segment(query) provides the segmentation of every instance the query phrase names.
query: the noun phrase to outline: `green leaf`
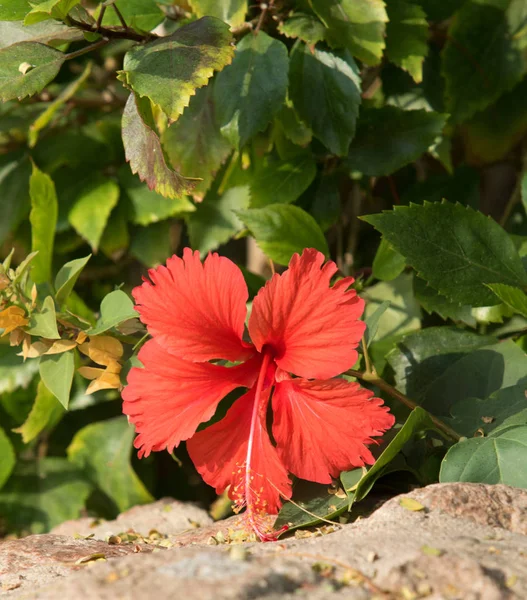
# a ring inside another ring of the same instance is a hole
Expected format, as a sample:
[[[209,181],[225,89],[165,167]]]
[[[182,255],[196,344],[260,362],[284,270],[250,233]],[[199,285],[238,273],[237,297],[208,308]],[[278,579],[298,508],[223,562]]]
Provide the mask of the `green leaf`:
[[[442,71],[446,84],[446,108],[455,122],[465,121],[475,113],[485,108],[498,99],[500,95],[514,87],[523,77],[527,69],[527,59],[525,53],[525,35],[524,24],[527,17],[527,6],[523,0],[480,0],[465,2],[452,21],[442,55]]]
[[[361,81],[359,71],[350,53],[346,51],[333,53],[316,48],[312,50],[306,44],[297,43],[292,51],[289,94],[299,115],[313,131],[314,135],[332,152],[340,156],[346,155],[351,141],[354,135],[361,97]]]
[[[33,360],[24,361],[22,357],[17,355],[9,345],[0,344],[0,396],[13,391],[21,387],[26,388],[28,387],[35,374],[38,370],[38,362]]]
[[[294,498],[295,504],[288,502],[284,503],[274,524],[274,529],[279,529],[285,525],[288,525],[288,531],[292,531],[301,527],[310,527],[318,524],[324,519],[330,520],[334,519],[347,510],[348,505],[348,501],[346,497],[338,497],[334,494],[328,494],[328,485],[313,484],[300,480],[295,484],[294,491]],[[362,475],[362,469],[356,470]]]
[[[68,14],[81,0],[39,0],[39,3],[30,3],[33,7],[24,19],[24,25],[31,25],[49,19],[54,19],[65,20]]]
[[[30,208],[29,180],[31,173],[31,167],[30,162],[27,157],[16,157],[12,152],[0,158],[0,198],[2,198],[2,217],[0,220],[0,244],[3,244],[9,234],[17,229],[18,225],[26,218]]]
[[[120,191],[118,186],[114,180],[108,178],[101,174],[97,174],[87,186],[82,188],[68,216],[69,221],[79,235],[89,243],[93,251],[96,252],[111,213],[119,199]]]
[[[120,324],[132,318],[138,318],[138,313],[134,310],[134,306],[133,302],[126,293],[120,290],[116,290],[105,296],[101,303],[100,312],[100,317],[95,326],[86,332],[89,336],[99,335]]]
[[[378,328],[380,319],[389,307],[391,302],[385,301],[376,307],[376,309],[365,320],[367,328],[365,334],[365,339],[367,348],[374,339],[376,335]]]
[[[208,252],[216,249],[221,245],[229,241],[232,237],[243,229],[244,225],[237,216],[235,211],[247,209],[251,200],[249,186],[237,186],[229,189],[221,195],[214,190],[209,192],[202,203],[197,206],[197,211],[187,217],[187,224],[191,247],[204,255]]]
[[[260,31],[257,35],[246,35],[237,46],[233,62],[218,75],[214,90],[214,98],[217,111],[217,118],[223,133],[233,145],[242,148],[256,133],[263,131],[285,102],[288,82],[289,63],[287,49],[283,43]]]
[[[123,257],[130,244],[130,235],[128,229],[128,220],[129,214],[127,203],[121,202],[111,214],[100,242],[100,247],[103,253],[109,258],[115,261]]]
[[[39,370],[43,382],[46,387],[59,401],[66,410],[68,407],[75,366],[74,363],[74,352],[70,351],[59,354],[41,356]]]
[[[320,226],[323,231],[325,231],[338,222],[341,211],[341,202],[339,185],[340,179],[337,174],[325,174],[320,177],[312,199],[313,200],[309,211]]]
[[[380,0],[308,0],[311,6],[327,27],[326,39],[331,46],[335,47],[346,48],[357,58],[369,65],[375,65],[380,63],[385,43],[384,39],[385,31],[385,25],[388,20],[384,2]]]
[[[16,455],[12,443],[2,428],[0,426],[0,454],[1,458],[0,463],[0,490],[9,478],[16,464]]]
[[[21,100],[42,90],[58,73],[65,59],[64,54],[46,45],[33,42],[20,42],[0,50],[0,100],[5,101],[17,98]],[[29,65],[28,70],[24,68],[24,63]]]
[[[377,479],[382,476],[390,464],[401,451],[408,442],[416,436],[426,431],[431,431],[440,432],[432,420],[429,413],[418,406],[411,412],[406,421],[378,458],[374,464],[360,480],[355,490],[349,493],[349,499],[350,505],[361,500],[369,493]]]
[[[83,477],[79,471],[64,458],[43,458],[37,461],[19,461],[11,477],[0,493],[0,512],[7,522],[10,531],[20,534],[35,533],[43,533],[66,521],[79,518],[86,501],[93,488]]]
[[[133,28],[141,32],[146,31],[150,31],[159,25],[164,20],[164,15],[157,3],[153,0],[117,0],[114,4],[116,5],[128,26]],[[102,24],[106,27],[120,27],[121,23],[113,7],[109,5],[105,12]],[[94,15],[98,17],[100,10],[99,8]]]
[[[69,27],[58,21],[46,21],[33,25],[27,26],[23,24],[23,21],[0,21],[0,48],[6,48],[18,42],[37,42],[55,47],[68,42],[84,40],[82,32],[74,28]]]
[[[453,333],[444,327],[425,330],[421,339],[408,337],[400,343],[398,349],[389,354],[388,360],[395,372],[395,377],[398,389],[435,414],[448,416],[451,406],[468,398],[486,398],[498,390],[527,381],[527,357],[520,347],[509,340],[493,345],[483,345],[468,353],[455,345],[465,340],[475,344],[479,342],[464,337],[470,335],[465,333],[455,340]],[[453,344],[441,347],[443,341],[449,341]],[[423,348],[423,342],[428,342],[429,346]],[[426,330],[431,332],[428,336],[424,336]]]
[[[521,199],[524,209],[524,210],[527,215],[527,172],[522,175],[521,184]]]
[[[311,142],[313,135],[311,130],[299,117],[291,101],[288,98],[285,103],[275,117],[275,121],[277,125],[281,130],[286,138],[294,143],[295,145],[305,147]]]
[[[414,400],[419,401],[426,396],[437,380],[449,367],[454,365],[467,355],[480,347],[492,344],[497,340],[491,336],[482,336],[453,327],[431,327],[405,336],[395,349],[387,357],[389,363],[394,371],[397,389]]]
[[[233,53],[230,34],[228,26],[219,20],[211,17],[205,17],[197,21],[183,26],[170,36],[162,37],[146,44],[133,46],[125,56],[123,69],[117,77],[140,97],[147,97],[164,111],[171,121],[177,120],[197,88],[205,86],[215,70],[220,70],[231,61]]]
[[[0,6],[0,20],[5,21],[11,21],[20,20],[24,18],[27,13],[32,9],[27,0],[3,0]]]
[[[184,177],[169,167],[165,158],[159,137],[156,132],[151,103],[147,100],[137,99],[132,93],[128,99],[124,110],[122,122],[122,135],[126,158],[133,173],[137,173],[141,181],[145,181],[150,189],[167,198],[180,198],[185,194],[190,194],[197,182]]]
[[[250,179],[251,208],[260,208],[272,204],[287,204],[295,202],[308,188],[315,178],[317,171],[315,161],[311,152],[307,151],[299,153],[288,161],[284,161],[273,155],[267,156],[256,164],[255,170]]]
[[[377,339],[398,335],[419,329],[421,325],[421,312],[419,306],[415,300],[412,286],[413,278],[412,274],[403,274],[391,282],[381,282],[368,288],[361,294],[366,301],[366,307],[364,315],[366,319],[372,318],[377,309],[385,303],[389,301],[389,306],[380,318],[377,325]]]
[[[375,256],[372,267],[372,273],[374,277],[383,281],[390,281],[396,278],[403,272],[406,265],[406,261],[405,257],[395,250],[385,238],[382,238],[381,242]]]
[[[440,482],[469,482],[491,484],[502,484],[522,488],[527,488],[527,472],[524,467],[527,462],[527,425],[522,425],[502,430],[490,437],[467,439],[451,447],[442,462],[440,474]]]
[[[386,27],[387,38],[386,43],[386,54],[390,61],[408,72],[416,83],[421,83],[423,76],[423,65],[424,59],[428,53],[428,36],[429,32],[426,14],[419,5],[405,0],[391,0],[387,4],[389,21]]]
[[[141,182],[139,178],[134,175],[125,164],[118,172],[119,183],[126,197],[129,201],[132,209],[127,211],[129,220],[133,223],[144,226],[161,221],[174,216],[194,212],[197,208],[185,195],[178,198],[166,198],[155,191],[148,189],[147,185]]]
[[[527,94],[527,78],[525,78],[509,92],[503,95],[493,104],[472,116],[468,121],[463,124],[462,133],[465,154],[472,164],[483,164],[494,163],[504,159],[523,138],[527,132],[527,112],[524,108],[524,100]]]
[[[194,13],[199,17],[203,17],[207,15],[218,18],[227,23],[232,27],[237,27],[243,24],[245,20],[245,16],[248,10],[248,0],[189,0],[189,3]]]
[[[428,314],[436,313],[444,320],[450,319],[456,322],[464,323],[475,328],[477,324],[477,321],[470,306],[453,302],[446,297],[440,294],[424,281],[418,277],[414,277],[414,288],[415,298]]]
[[[473,306],[488,306],[496,304],[496,297],[484,284],[501,283],[521,287],[527,286],[527,275],[513,243],[507,234],[495,221],[472,209],[458,204],[426,202],[422,205],[396,206],[395,210],[361,218],[379,230],[395,249],[405,256],[408,264],[414,267],[420,276],[441,293],[456,302]]]
[[[57,112],[63,107],[65,103],[73,97],[87,80],[91,73],[92,63],[87,63],[85,68],[80,77],[64,88],[61,92],[47,107],[30,126],[29,131],[29,146],[34,147],[38,140],[39,132],[49,124]]]
[[[59,271],[55,279],[55,286],[56,292],[55,299],[59,306],[63,304],[68,298],[71,293],[80,274],[88,262],[92,255],[90,253],[87,257],[73,260],[64,264]]]
[[[24,444],[27,444],[36,438],[45,428],[54,426],[64,413],[64,409],[55,396],[46,387],[41,379],[38,385],[36,398],[30,413],[23,425],[13,430],[21,435]]]
[[[307,13],[297,12],[292,14],[284,21],[279,24],[278,29],[282,35],[294,39],[300,39],[311,47],[315,46],[317,42],[324,40],[326,32],[325,26],[315,15]]]
[[[206,87],[198,90],[181,117],[166,130],[162,138],[163,147],[169,158],[174,169],[202,179],[193,190],[193,196],[201,201],[210,186],[218,170],[228,157],[231,151],[231,146],[221,133],[216,122],[216,109],[213,93],[213,82]]]
[[[158,266],[164,263],[168,257],[172,254],[171,248],[170,221],[163,221],[146,227],[141,227],[135,230],[130,248],[130,254],[143,264],[150,268]]]
[[[39,284],[51,281],[51,273],[53,254],[53,249],[58,211],[58,203],[54,184],[51,177],[39,170],[34,163],[30,183],[31,209],[30,217],[32,241],[32,252],[39,252],[33,261],[32,272],[32,279],[34,283]]]
[[[235,212],[249,229],[264,253],[268,255],[270,259],[280,264],[287,265],[293,253],[301,254],[304,249],[308,247],[316,248],[328,257],[329,251],[326,240],[322,231],[314,219],[303,210],[295,206],[279,204],[275,204],[259,209],[240,210]]]
[[[60,339],[60,335],[57,328],[55,305],[53,298],[48,295],[45,299],[39,312],[33,312],[31,315],[29,325],[26,331],[33,336],[46,338],[47,339]]]
[[[348,167],[353,171],[357,171],[370,176],[378,176],[389,175],[418,158],[430,147],[441,133],[445,122],[445,117],[439,114],[422,110],[405,110],[391,106],[385,106],[381,108],[368,108],[361,112],[356,134],[350,148],[347,163]],[[378,142],[382,139],[383,143]]]
[[[527,295],[519,288],[504,284],[488,284],[487,287],[507,305],[514,310],[514,312],[527,318]]]
[[[86,426],[75,435],[67,451],[69,461],[85,471],[90,480],[112,499],[120,512],[126,511],[133,506],[152,502],[153,498],[138,477],[131,466],[130,459],[133,448],[134,428],[128,424],[126,417],[122,416]]]
[[[525,384],[521,384],[504,388],[495,392],[485,399],[477,398],[468,398],[454,404],[451,408],[452,418],[449,422],[454,430],[467,437],[473,437],[479,429],[486,435],[494,431],[512,425],[527,424],[527,404]]]

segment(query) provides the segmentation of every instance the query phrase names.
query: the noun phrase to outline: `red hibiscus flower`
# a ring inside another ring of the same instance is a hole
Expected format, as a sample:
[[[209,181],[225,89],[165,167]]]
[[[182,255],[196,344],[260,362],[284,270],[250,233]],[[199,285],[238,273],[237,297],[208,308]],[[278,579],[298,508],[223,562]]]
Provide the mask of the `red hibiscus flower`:
[[[240,270],[231,260],[210,253],[202,265],[198,253],[186,248],[182,259],[173,255],[164,266],[149,271],[150,280],[133,290],[138,312],[153,338],[142,347],[138,358],[145,367],[131,369],[123,396],[123,409],[137,429],[135,444],[140,457],[165,449],[171,452],[185,439],[194,464],[205,481],[220,493],[227,489],[237,508],[245,507],[249,524],[262,540],[274,539],[277,534],[263,529],[261,515],[277,513],[282,499],[292,497],[290,474],[325,485],[343,471],[375,462],[367,446],[394,424],[394,418],[372,392],[336,377],[357,362],[356,348],[366,328],[360,319],[365,304],[350,287],[352,277],[329,284],[338,267],[315,249],[306,249],[301,256],[294,254],[285,273],[274,275],[254,298],[247,329],[252,343],[244,340],[248,290]],[[196,433],[198,426],[212,419],[222,398],[239,387],[249,390],[235,401],[222,420]],[[268,411],[271,397],[272,425],[268,428]],[[229,367],[214,363],[219,359],[235,364]]]

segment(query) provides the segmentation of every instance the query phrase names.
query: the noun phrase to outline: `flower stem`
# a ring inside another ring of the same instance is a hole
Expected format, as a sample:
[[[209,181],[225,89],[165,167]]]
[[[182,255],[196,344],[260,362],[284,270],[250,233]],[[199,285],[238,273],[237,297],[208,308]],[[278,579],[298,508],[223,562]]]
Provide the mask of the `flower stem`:
[[[418,407],[418,404],[400,392],[381,378],[377,376],[377,378],[372,378],[371,373],[358,371],[351,369],[346,372],[346,374],[371,383],[375,385],[399,401],[412,410]],[[457,442],[461,440],[461,436],[444,422],[429,413],[430,418],[438,429]]]

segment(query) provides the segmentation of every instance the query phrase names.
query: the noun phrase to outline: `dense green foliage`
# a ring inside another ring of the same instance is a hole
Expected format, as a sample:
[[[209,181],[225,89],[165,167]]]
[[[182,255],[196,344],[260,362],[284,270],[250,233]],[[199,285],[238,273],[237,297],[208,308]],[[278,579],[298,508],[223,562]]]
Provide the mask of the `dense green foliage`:
[[[399,422],[377,449],[375,466],[344,473],[332,488],[296,482],[295,497],[306,509],[286,503],[278,520],[298,526],[345,513],[373,489],[395,491],[439,481],[474,481],[527,487],[527,260],[527,3],[523,0],[272,0],[262,4],[239,0],[45,0],[3,0],[0,4],[0,268],[0,466],[0,532],[41,532],[82,513],[107,517],[165,494],[210,505],[215,496],[200,480],[181,446],[172,458],[164,452],[138,462],[132,449],[133,431],[121,415],[120,390],[146,336],[129,294],[146,270],[189,245],[203,254],[217,249],[241,265],[253,296],[270,273],[269,264],[254,257],[258,247],[278,270],[305,247],[315,247],[337,262],[342,275],[353,275],[366,304],[367,333],[360,362],[346,377],[358,377],[386,400]]]

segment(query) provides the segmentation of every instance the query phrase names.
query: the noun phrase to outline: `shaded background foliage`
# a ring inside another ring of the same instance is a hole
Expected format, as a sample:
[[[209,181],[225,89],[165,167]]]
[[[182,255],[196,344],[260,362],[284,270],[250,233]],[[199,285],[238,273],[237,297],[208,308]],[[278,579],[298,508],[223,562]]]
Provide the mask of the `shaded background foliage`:
[[[343,276],[353,274],[366,303],[367,353],[356,369],[392,407],[400,423],[377,450],[380,460],[365,474],[360,470],[344,473],[333,489],[297,482],[294,493],[314,515],[337,516],[374,489],[383,493],[438,481],[479,481],[527,486],[526,328],[527,182],[525,137],[527,130],[527,4],[522,0],[281,0],[249,6],[247,0],[117,0],[113,4],[74,0],[4,0],[0,6],[0,237],[0,328],[11,331],[0,343],[0,514],[3,532],[40,532],[82,513],[106,517],[164,495],[211,505],[214,493],[202,483],[181,446],[174,457],[162,452],[139,463],[132,452],[133,434],[121,412],[119,391],[144,335],[127,294],[145,272],[188,244],[203,254],[216,249],[241,265],[253,296],[271,272],[266,256],[280,269],[295,251],[314,246],[336,261]],[[278,519],[298,526],[315,520],[294,505],[286,505]],[[397,401],[397,394],[423,407],[412,410]],[[447,434],[436,418],[467,440]]]

